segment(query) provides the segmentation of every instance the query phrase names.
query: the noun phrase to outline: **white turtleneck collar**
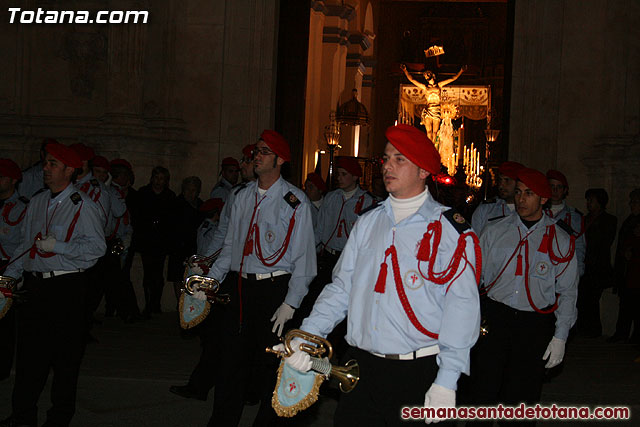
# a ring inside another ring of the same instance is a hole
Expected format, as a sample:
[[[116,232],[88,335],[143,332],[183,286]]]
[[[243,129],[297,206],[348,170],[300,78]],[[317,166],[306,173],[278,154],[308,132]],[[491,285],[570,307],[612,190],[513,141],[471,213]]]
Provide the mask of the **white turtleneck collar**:
[[[396,223],[398,223],[415,213],[425,201],[429,191],[425,188],[423,192],[411,198],[403,199],[399,199],[394,197],[390,193],[389,198],[390,202],[394,215]]]
[[[358,190],[358,186],[357,186],[351,191],[347,192],[343,190],[342,189],[343,196],[345,200],[349,200],[356,192]]]
[[[565,202],[563,200],[562,203],[555,205],[552,204],[550,209],[554,217],[561,211],[563,210],[565,206]]]

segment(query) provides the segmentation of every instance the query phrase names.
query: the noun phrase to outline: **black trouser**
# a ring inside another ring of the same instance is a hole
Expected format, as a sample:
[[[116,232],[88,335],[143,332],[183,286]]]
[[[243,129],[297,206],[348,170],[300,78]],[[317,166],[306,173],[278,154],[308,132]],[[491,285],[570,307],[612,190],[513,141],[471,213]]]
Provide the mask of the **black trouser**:
[[[618,319],[617,319],[615,335],[625,338],[628,338],[631,330],[632,322],[633,324],[633,336],[630,338],[634,341],[640,341],[640,288],[633,289],[631,288],[624,288],[620,290],[620,299]]]
[[[360,372],[360,380],[354,389],[349,393],[341,395],[334,417],[334,426],[384,426],[407,425],[407,421],[401,420],[401,408],[405,406],[414,406],[423,407],[425,399],[425,394],[433,382],[438,372],[438,368],[435,355],[412,360],[393,360],[380,358],[360,349],[350,347],[345,354],[346,358],[358,360]]]
[[[123,313],[121,313],[124,317],[129,318],[132,316],[138,316],[140,312],[137,302],[137,299],[131,278],[131,269],[135,252],[132,247],[129,247],[124,258],[124,262],[121,269],[121,274],[119,280],[120,289],[119,298],[121,298],[120,305],[117,307],[122,307]]]
[[[75,412],[76,393],[79,370],[84,351],[84,331],[86,276],[84,273],[73,273],[47,279],[39,279],[28,273],[24,273],[24,287],[28,294],[28,300],[17,309],[17,333],[16,374],[13,392],[13,415],[18,423],[36,424],[38,399],[47,381],[50,369],[54,371],[51,394],[52,406],[47,413],[47,425],[56,426],[68,426]]]
[[[600,300],[603,290],[601,283],[585,275],[580,279],[577,304],[578,314],[577,325],[580,333],[592,336],[599,336],[602,332],[602,326],[600,316]]]
[[[145,307],[144,311],[147,313],[156,312],[161,312],[161,301],[164,285],[164,279],[163,272],[166,255],[162,254],[141,253],[143,269],[143,286],[145,294]]]
[[[12,306],[6,313],[4,317],[0,321],[0,380],[8,378],[10,374],[13,363],[15,348],[15,301],[13,301]],[[0,269],[0,275],[4,274],[6,267],[5,267],[10,260],[0,260],[0,264],[3,268]]]
[[[198,363],[191,374],[188,385],[192,390],[200,394],[207,394],[216,382],[218,373],[227,368],[221,365],[221,355],[223,351],[221,345],[224,341],[224,335],[223,330],[226,326],[224,323],[226,315],[227,305],[212,304],[209,315],[196,327],[201,343],[201,355]],[[237,275],[232,273],[227,276],[222,286],[225,290],[220,293],[224,293],[233,286],[237,286]]]
[[[523,402],[527,404],[537,403],[540,399],[546,362],[542,358],[554,332],[555,317],[553,313],[542,314],[517,310],[487,298],[483,315],[487,322],[489,331],[486,336],[481,336],[471,353],[471,375],[469,379],[469,404],[486,406],[501,403],[514,406]]]
[[[239,322],[239,305],[237,279],[232,282],[220,292],[229,292],[231,296],[231,303],[225,307],[222,328],[222,341],[220,345],[221,371],[214,393],[213,413],[208,426],[237,426],[243,409],[245,385],[250,381],[249,375],[256,375],[262,401],[254,425],[269,425],[276,421],[277,416],[271,406],[271,397],[275,386],[279,357],[265,352],[265,348],[276,344],[280,341],[272,331],[271,317],[284,300],[287,293],[290,275],[284,275],[272,279],[254,280],[242,279],[242,323]]]

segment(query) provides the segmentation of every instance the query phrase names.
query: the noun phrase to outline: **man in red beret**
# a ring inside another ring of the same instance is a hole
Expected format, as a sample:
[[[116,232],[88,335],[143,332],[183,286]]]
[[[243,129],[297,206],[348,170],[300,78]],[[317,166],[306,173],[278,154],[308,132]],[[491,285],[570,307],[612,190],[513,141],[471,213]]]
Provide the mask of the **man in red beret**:
[[[365,425],[403,425],[401,408],[407,406],[424,406],[434,409],[455,406],[456,385],[461,372],[469,372],[469,351],[477,339],[480,321],[476,273],[480,266],[476,265],[477,237],[461,215],[435,201],[426,187],[426,179],[440,171],[440,156],[425,133],[410,125],[398,125],[387,128],[383,170],[385,186],[390,196],[376,207],[362,214],[354,226],[333,272],[332,282],[326,285],[317,300],[310,315],[302,322],[301,329],[312,334],[326,337],[338,323],[347,317],[346,341],[350,345],[345,358],[358,360],[362,379],[350,393],[342,395],[335,413],[334,425],[342,426]],[[311,365],[310,357],[294,342],[294,354],[284,360],[294,369],[308,371]],[[426,421],[434,421],[436,414],[429,414]]]
[[[0,275],[2,275],[14,252],[22,240],[21,225],[26,212],[28,200],[17,193],[16,186],[23,176],[19,166],[11,159],[0,159]],[[9,310],[0,321],[0,366],[0,381],[9,377],[13,364],[13,360],[15,340],[15,329],[14,310]],[[0,311],[4,308],[4,300],[0,298]]]
[[[492,406],[500,403],[513,406],[523,403],[530,405],[539,402],[545,368],[552,368],[562,362],[568,334],[577,317],[576,309],[578,273],[570,231],[545,214],[542,207],[553,194],[544,174],[534,169],[522,168],[518,173],[515,195],[516,214],[488,223],[481,236],[483,286],[480,292],[488,297],[483,307],[483,316],[488,333],[479,339],[472,355],[472,373],[470,379],[470,404]]]
[[[506,161],[501,164],[498,169],[498,198],[496,199],[485,201],[477,207],[472,216],[472,226],[476,233],[480,234],[488,222],[499,219],[511,214],[515,211],[515,206],[514,202],[516,183],[518,171],[524,167],[521,163]]]
[[[94,177],[104,184],[108,185],[110,181],[109,176],[110,165],[108,160],[102,156],[95,156],[92,161],[92,165],[91,170]]]
[[[304,184],[304,190],[311,203],[311,210],[314,229],[315,231],[317,228],[317,222],[319,211],[323,203],[324,198],[323,195],[327,189],[325,182],[319,174],[313,172],[308,174]]]
[[[256,424],[266,424],[276,415],[271,406],[271,397],[275,380],[274,374],[278,360],[263,350],[281,335],[286,322],[291,319],[307,293],[309,284],[316,274],[316,262],[311,214],[308,200],[302,191],[282,178],[280,172],[283,164],[290,159],[289,146],[285,139],[275,131],[267,130],[262,133],[254,151],[254,169],[258,179],[237,192],[232,201],[228,227],[221,253],[206,275],[222,282],[222,291],[230,294],[232,302],[223,308],[227,311],[220,330],[229,331],[219,344],[222,369],[216,382],[213,413],[209,424],[238,425],[244,403],[244,391],[251,375],[256,375],[256,386],[262,400]],[[228,274],[232,279],[223,281]]]
[[[98,206],[85,194],[75,189],[72,182],[82,165],[82,161],[72,149],[61,144],[47,144],[44,165],[44,181],[48,188],[31,199],[23,221],[23,239],[12,255],[13,263],[6,268],[5,276],[24,280],[17,286],[28,293],[28,299],[16,310],[17,338],[15,379],[12,397],[12,415],[3,425],[37,426],[38,400],[51,370],[53,373],[51,393],[52,407],[48,410],[45,425],[68,426],[74,414],[79,370],[84,350],[85,326],[85,292],[88,286],[85,270],[93,266],[106,250],[105,238]]]
[[[226,202],[232,187],[237,183],[240,171],[240,165],[237,160],[231,157],[227,157],[222,160],[220,174],[221,178],[213,188],[210,194],[210,198],[219,198]]]
[[[39,161],[23,171],[22,181],[18,185],[17,190],[20,196],[24,197],[28,200],[41,190],[45,189],[45,185],[43,181],[43,168],[44,158],[46,154],[45,148],[48,143],[57,143],[56,139],[49,138],[45,138],[40,145],[39,156]]]
[[[562,221],[569,227],[570,227],[575,238],[576,253],[579,275],[583,276],[585,268],[586,244],[586,240],[584,234],[585,229],[584,216],[580,211],[573,207],[568,205],[565,200],[568,194],[569,188],[568,181],[564,174],[557,170],[548,170],[546,175],[550,185],[552,193],[550,198],[551,206],[545,210],[546,214],[558,221]]]
[[[82,143],[76,143],[69,146],[82,160],[82,166],[74,185],[79,190],[88,195],[98,206],[103,218],[103,225],[105,229],[105,233],[108,234],[109,220],[109,213],[111,206],[111,198],[104,183],[98,180],[92,173],[92,162],[95,157],[95,153],[93,149]]]
[[[197,254],[214,258],[220,254],[227,232],[230,220],[231,210],[236,195],[252,182],[256,180],[256,176],[254,172],[254,151],[257,144],[249,144],[242,148],[242,158],[240,162],[240,174],[242,182],[232,187],[230,191],[226,203],[220,198],[209,199],[200,209],[206,209],[208,218],[201,225],[198,231]],[[183,397],[206,401],[209,390],[215,385],[216,376],[220,366],[220,354],[219,347],[224,337],[218,325],[220,318],[214,317],[222,311],[217,308],[212,316],[204,320],[199,328],[202,349],[200,358],[186,385],[171,385],[168,391]],[[190,273],[200,275],[205,274],[199,265],[190,265]],[[229,275],[226,280],[225,286],[234,286],[237,282],[237,276]]]

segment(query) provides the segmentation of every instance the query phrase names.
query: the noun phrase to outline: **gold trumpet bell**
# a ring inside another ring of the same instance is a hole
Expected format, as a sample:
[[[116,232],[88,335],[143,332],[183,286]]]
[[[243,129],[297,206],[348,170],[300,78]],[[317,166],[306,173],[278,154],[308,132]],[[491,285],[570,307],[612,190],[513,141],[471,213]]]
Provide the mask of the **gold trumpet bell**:
[[[205,276],[195,275],[191,275],[186,278],[184,282],[184,291],[190,295],[194,295],[197,291],[203,291],[206,295],[208,300],[213,303],[226,304],[229,302],[230,298],[228,294],[218,294],[220,287],[220,283],[216,279]]]
[[[339,382],[339,386],[341,391],[345,393],[348,393],[354,389],[358,382],[360,378],[359,370],[359,366],[356,360],[352,359],[347,362],[344,366],[332,366],[331,372],[330,376],[336,377]]]

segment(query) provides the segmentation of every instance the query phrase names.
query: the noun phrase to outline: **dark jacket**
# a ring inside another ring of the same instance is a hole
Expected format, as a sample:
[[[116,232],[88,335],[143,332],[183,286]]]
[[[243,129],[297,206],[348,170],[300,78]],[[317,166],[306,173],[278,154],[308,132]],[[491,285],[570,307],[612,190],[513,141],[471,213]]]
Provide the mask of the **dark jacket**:
[[[172,214],[176,197],[174,192],[169,189],[164,189],[160,194],[156,194],[152,189],[151,184],[139,188],[137,196],[137,206],[134,225],[134,243],[136,250],[142,253],[157,254],[168,254],[170,249],[172,230]]]
[[[611,247],[615,239],[617,224],[617,219],[615,216],[603,211],[595,216],[589,213],[585,218],[585,234],[586,244],[585,267],[585,276],[596,285],[603,288],[611,287],[613,285],[612,278],[613,269],[611,263]]]

